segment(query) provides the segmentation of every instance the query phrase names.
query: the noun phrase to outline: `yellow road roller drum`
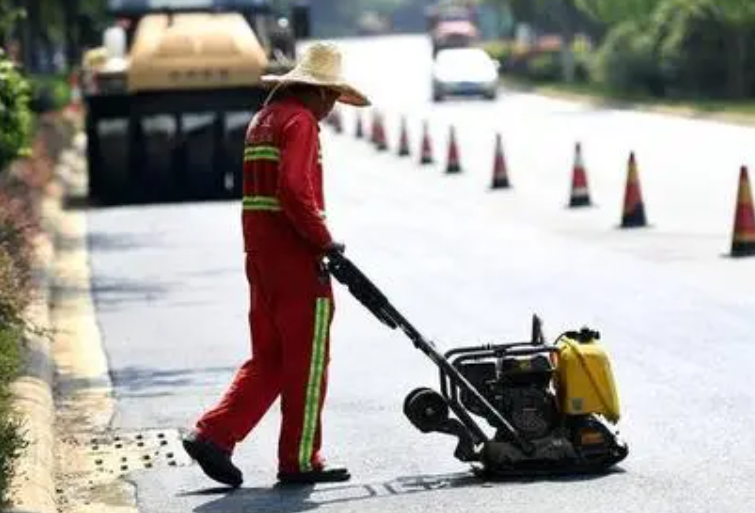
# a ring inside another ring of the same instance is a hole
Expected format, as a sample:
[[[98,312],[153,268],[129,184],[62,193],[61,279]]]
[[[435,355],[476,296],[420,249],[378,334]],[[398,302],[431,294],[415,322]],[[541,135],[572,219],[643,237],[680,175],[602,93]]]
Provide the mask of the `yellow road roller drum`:
[[[617,422],[620,417],[619,400],[609,358],[602,346],[598,344],[596,339],[578,341],[564,336],[557,344],[559,350],[557,372],[558,396],[562,412],[568,415],[600,414],[612,422]]]
[[[252,87],[258,85],[260,76],[266,69],[268,62],[265,52],[251,28],[240,13],[183,13],[174,15],[154,14],[145,16],[138,27],[130,57],[131,61],[128,76],[128,87],[131,92],[153,90],[230,87]]]

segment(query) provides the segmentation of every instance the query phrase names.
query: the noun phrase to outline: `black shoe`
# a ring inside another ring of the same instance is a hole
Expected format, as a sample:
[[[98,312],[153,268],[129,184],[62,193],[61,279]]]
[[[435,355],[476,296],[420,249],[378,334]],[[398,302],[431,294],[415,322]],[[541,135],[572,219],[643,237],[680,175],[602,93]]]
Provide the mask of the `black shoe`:
[[[351,477],[349,471],[344,467],[339,467],[330,466],[303,472],[279,472],[277,477],[281,484],[313,484],[318,483],[341,482],[348,481]]]
[[[201,438],[193,431],[184,436],[182,440],[183,446],[189,456],[197,462],[205,474],[212,479],[221,483],[235,488],[240,486],[244,480],[241,472],[231,461],[231,454],[223,450],[210,441]]]

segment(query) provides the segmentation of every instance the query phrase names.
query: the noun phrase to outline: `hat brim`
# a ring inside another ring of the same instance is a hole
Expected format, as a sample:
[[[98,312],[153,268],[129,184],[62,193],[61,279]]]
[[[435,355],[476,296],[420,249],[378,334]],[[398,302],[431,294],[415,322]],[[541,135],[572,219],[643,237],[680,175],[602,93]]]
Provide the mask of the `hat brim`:
[[[370,106],[371,103],[367,96],[354,87],[342,81],[323,81],[307,75],[298,74],[293,71],[283,75],[263,75],[260,79],[263,85],[267,86],[282,87],[293,84],[304,84],[332,89],[340,93],[337,99],[338,102],[358,107],[363,107]]]

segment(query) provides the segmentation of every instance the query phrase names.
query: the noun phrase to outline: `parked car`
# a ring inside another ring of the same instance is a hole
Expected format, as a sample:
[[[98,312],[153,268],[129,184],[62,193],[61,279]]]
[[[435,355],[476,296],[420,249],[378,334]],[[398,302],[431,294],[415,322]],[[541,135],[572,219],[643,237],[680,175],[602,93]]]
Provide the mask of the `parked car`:
[[[481,48],[469,47],[471,48],[452,48],[439,51],[434,61],[432,69],[432,92],[434,101],[442,101],[447,95],[481,95],[488,99],[495,99],[497,95],[499,63],[494,60]]]

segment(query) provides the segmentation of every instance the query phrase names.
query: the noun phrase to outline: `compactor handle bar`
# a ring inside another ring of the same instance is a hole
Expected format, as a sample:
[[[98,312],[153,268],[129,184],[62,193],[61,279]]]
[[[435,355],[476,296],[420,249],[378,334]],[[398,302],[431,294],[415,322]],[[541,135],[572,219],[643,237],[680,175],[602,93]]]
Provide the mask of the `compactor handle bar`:
[[[334,251],[326,254],[326,266],[330,273],[341,283],[346,286],[352,295],[359,301],[383,323],[392,329],[400,328],[412,341],[416,347],[424,353],[442,369],[480,404],[484,407],[497,422],[498,427],[506,431],[509,436],[524,452],[529,453],[533,450],[532,444],[522,438],[519,433],[440,352],[431,341],[427,339],[394,307],[372,281],[345,256],[340,252]],[[479,437],[485,440],[485,436],[479,428],[475,429]]]

